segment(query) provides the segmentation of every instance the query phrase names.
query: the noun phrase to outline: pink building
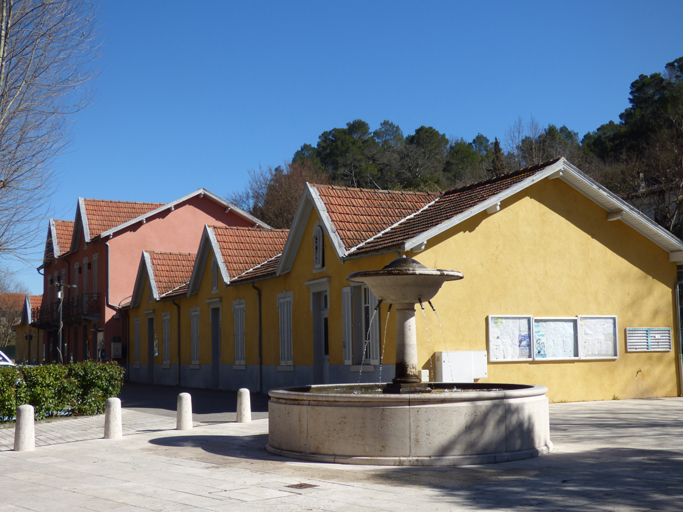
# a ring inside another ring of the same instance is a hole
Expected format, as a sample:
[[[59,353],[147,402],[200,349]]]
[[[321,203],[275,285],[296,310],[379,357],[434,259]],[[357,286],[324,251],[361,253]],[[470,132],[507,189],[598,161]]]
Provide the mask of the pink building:
[[[145,203],[87,199],[79,198],[74,222],[50,220],[43,265],[38,269],[44,273],[44,291],[42,305],[32,312],[32,324],[44,331],[46,361],[60,361],[59,329],[61,303],[62,351],[64,362],[98,358],[125,361],[127,350],[125,316],[121,312],[121,306],[130,300],[142,251],[191,252],[196,250],[205,224],[214,225],[269,228],[266,224],[203,188],[195,192],[170,203]]]

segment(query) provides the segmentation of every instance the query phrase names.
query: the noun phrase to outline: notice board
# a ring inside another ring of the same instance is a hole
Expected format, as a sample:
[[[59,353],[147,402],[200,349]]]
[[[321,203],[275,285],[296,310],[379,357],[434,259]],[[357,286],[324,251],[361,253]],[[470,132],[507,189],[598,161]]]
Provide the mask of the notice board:
[[[533,318],[534,332],[534,355],[535,359],[570,359],[578,357],[577,318],[552,318]]]
[[[489,323],[488,327],[489,341],[489,353],[490,361],[508,361],[531,360],[533,356],[531,335],[532,317],[511,315],[506,316],[498,315],[491,315],[488,317]]]
[[[580,357],[585,358],[614,358],[618,356],[617,331],[617,316],[579,316],[579,347]]]

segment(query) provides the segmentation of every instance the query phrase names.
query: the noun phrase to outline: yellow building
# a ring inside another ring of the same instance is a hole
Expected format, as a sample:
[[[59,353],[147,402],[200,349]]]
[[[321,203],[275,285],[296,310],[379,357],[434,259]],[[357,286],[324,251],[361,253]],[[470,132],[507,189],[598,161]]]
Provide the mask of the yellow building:
[[[352,272],[381,268],[397,257],[410,256],[428,267],[462,271],[464,280],[445,284],[432,303],[417,313],[418,352],[425,378],[537,384],[548,386],[550,400],[587,400],[680,395],[680,348],[677,309],[677,264],[683,261],[683,243],[563,159],[443,193],[396,192],[307,185],[289,233],[249,228],[205,228],[186,292],[173,299],[180,314],[180,380],[183,385],[266,391],[275,387],[325,383],[389,381],[393,378],[395,320],[387,304],[380,304],[367,288],[347,281]],[[158,316],[162,301],[139,272],[129,324],[144,323],[147,315]],[[154,348],[154,339],[141,327],[139,338]],[[139,365],[149,364],[141,342]]]
[[[676,305],[677,262],[683,261],[683,243],[567,162],[561,159],[436,196],[309,185],[302,200],[277,272],[283,291],[291,294],[293,371],[295,383],[378,381],[392,378],[391,367],[380,367],[379,363],[393,364],[393,319],[387,322],[387,305],[382,305],[374,322],[370,321],[376,301],[363,287],[353,286],[345,279],[351,272],[380,268],[398,256],[411,256],[428,267],[460,270],[465,280],[445,284],[433,302],[443,328],[429,306],[416,316],[420,362],[433,380],[437,374],[437,352],[456,352],[455,358],[475,357],[486,351],[480,382],[511,382],[547,385],[551,400],[589,400],[679,395],[680,391],[680,349]],[[271,360],[278,347],[272,342],[263,346]],[[319,264],[318,246],[323,248],[324,263]],[[371,323],[368,343],[363,341]],[[287,344],[287,332],[279,341]]]
[[[20,322],[13,327],[16,333],[16,363],[37,364],[45,361],[45,341],[42,335],[42,331],[31,325],[32,321],[32,309],[40,306],[42,299],[42,295],[25,295],[22,304]]]

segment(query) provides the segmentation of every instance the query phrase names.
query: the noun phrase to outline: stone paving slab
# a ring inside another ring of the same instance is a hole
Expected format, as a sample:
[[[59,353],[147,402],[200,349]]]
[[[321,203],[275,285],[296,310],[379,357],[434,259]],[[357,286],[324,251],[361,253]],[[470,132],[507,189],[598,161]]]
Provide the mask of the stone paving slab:
[[[120,440],[95,439],[40,447],[32,452],[0,452],[0,484],[3,491],[0,512],[15,510],[109,510],[118,512],[151,510],[250,511],[454,511],[616,511],[683,510],[683,398],[655,400],[631,400],[551,405],[551,434],[556,450],[546,457],[499,464],[462,467],[376,467],[302,462],[271,455],[264,450],[267,439],[267,419],[260,419],[248,424],[224,423],[199,426],[190,431],[152,430],[132,433]]]

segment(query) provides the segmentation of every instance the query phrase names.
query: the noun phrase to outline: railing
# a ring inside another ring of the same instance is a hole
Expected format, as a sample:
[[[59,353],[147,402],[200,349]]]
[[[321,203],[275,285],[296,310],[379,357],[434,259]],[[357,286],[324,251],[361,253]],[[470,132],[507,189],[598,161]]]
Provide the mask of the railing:
[[[78,323],[85,316],[101,315],[100,302],[100,294],[81,294],[81,295],[62,300],[62,317],[63,323]],[[46,326],[50,325],[57,326],[59,323],[59,300],[54,303],[42,305],[32,309],[32,324],[38,326]]]

